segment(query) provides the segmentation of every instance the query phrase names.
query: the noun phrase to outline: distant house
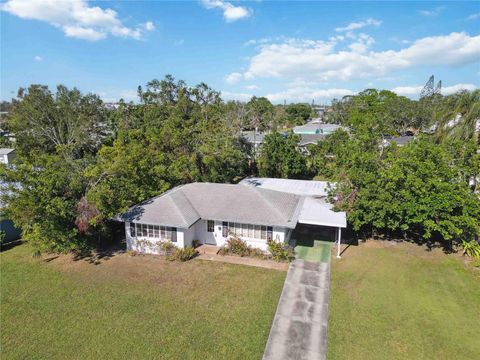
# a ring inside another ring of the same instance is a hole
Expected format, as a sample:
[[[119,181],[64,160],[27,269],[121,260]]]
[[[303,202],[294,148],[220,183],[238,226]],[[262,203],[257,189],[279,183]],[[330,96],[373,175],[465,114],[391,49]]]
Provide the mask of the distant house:
[[[414,140],[416,138],[413,136],[409,135],[407,136],[402,136],[386,138],[383,141],[382,147],[383,146],[384,147],[388,146],[392,143],[394,143],[398,146],[403,146]]]
[[[244,138],[254,147],[255,151],[256,151],[260,148],[264,141],[264,139],[267,134],[267,133],[256,131],[242,131],[241,136]]]
[[[331,227],[336,230],[337,242],[341,237],[341,229],[346,227],[346,213],[332,211],[332,205],[326,201],[327,182],[279,179],[246,178],[239,184],[191,183],[174,188],[156,197],[134,206],[116,219],[125,222],[127,249],[147,253],[160,253],[159,245],[164,241],[169,241],[181,248],[192,246],[194,239],[203,244],[223,246],[233,233],[246,241],[248,245],[263,250],[267,250],[267,239],[279,242],[289,242],[294,229],[302,224]]]
[[[13,160],[15,157],[15,150],[10,148],[0,148],[0,163],[6,164],[10,164]]]
[[[326,134],[300,134],[301,138],[299,142],[299,149],[304,153],[308,153],[308,145],[315,145],[319,143],[317,142],[324,140],[326,136]]]
[[[319,119],[312,119],[311,121],[304,125],[294,127],[292,131],[296,134],[319,134],[326,135],[330,134],[334,132],[338,129],[343,128],[342,126],[335,124],[324,124],[319,121]]]

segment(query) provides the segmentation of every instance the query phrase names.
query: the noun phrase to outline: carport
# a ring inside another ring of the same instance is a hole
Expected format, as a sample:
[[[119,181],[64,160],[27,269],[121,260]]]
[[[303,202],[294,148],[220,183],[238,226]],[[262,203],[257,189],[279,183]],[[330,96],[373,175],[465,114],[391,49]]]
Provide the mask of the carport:
[[[336,212],[332,210],[333,206],[327,199],[329,190],[335,187],[335,184],[324,181],[269,178],[248,177],[242,180],[239,184],[290,193],[301,196],[302,200],[298,215],[297,226],[307,225],[334,229],[335,233],[334,240],[337,244],[337,258],[340,258],[340,252],[342,228],[346,228],[346,212]]]
[[[342,228],[346,228],[346,216],[345,212],[336,212],[332,210],[333,205],[327,202],[324,197],[319,198],[311,197],[304,197],[302,207],[298,219],[298,227],[302,224],[321,227],[327,227],[335,230],[335,241],[337,244],[337,258],[340,258]]]

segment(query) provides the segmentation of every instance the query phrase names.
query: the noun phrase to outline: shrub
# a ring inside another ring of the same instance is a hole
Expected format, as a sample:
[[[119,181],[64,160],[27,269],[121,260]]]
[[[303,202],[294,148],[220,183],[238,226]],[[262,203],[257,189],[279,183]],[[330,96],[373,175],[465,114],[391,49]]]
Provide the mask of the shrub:
[[[268,254],[267,254],[263,251],[257,248],[250,248],[250,252],[249,256],[255,258],[264,259],[264,260],[269,258]]]
[[[226,245],[230,253],[238,255],[242,257],[250,255],[251,249],[244,240],[240,239],[240,238],[235,236],[231,236],[230,239],[227,240]]]
[[[294,251],[292,247],[286,243],[276,242],[272,240],[268,240],[267,242],[268,248],[274,260],[280,262],[289,262],[293,260],[294,258]]]
[[[167,260],[174,261],[183,261],[181,262],[187,261],[194,258],[199,253],[192,247],[186,247],[182,249],[180,248],[175,248],[171,253],[167,255]]]
[[[198,239],[194,239],[193,241],[192,239],[192,246],[193,248],[197,248],[200,244],[200,241]]]
[[[229,254],[229,250],[227,246],[225,245],[223,246],[222,246],[218,252],[218,254],[224,256]]]
[[[176,247],[173,244],[173,243],[169,241],[164,241],[166,242],[162,242],[160,245],[161,250],[165,252],[167,254],[171,253]]]
[[[462,244],[463,250],[463,254],[477,259],[480,259],[480,244],[474,240],[468,241],[463,240]]]

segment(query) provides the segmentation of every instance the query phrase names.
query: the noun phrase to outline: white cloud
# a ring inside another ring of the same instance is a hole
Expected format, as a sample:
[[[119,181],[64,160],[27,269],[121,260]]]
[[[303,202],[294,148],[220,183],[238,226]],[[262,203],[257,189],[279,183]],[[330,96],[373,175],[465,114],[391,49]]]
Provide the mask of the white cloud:
[[[245,89],[250,90],[257,90],[260,88],[256,85],[252,84],[253,85],[249,85],[245,86]]]
[[[220,0],[202,0],[202,4],[208,9],[213,9],[217,8],[222,10],[224,18],[227,22],[231,22],[239,20],[248,17],[252,14],[252,10],[248,8],[241,6],[235,6],[231,3],[226,1]]]
[[[353,22],[344,27],[338,27],[334,30],[337,32],[349,32],[363,28],[367,26],[373,26],[377,27],[381,25],[382,21],[377,20],[372,18],[368,18],[367,20],[358,22]]]
[[[155,30],[155,27],[153,23],[154,22],[148,21],[147,22],[143,24],[146,31],[151,31]]]
[[[472,14],[466,18],[468,19],[466,20],[473,20],[480,19],[480,12]]]
[[[267,78],[298,79],[314,80],[318,81],[345,80],[383,76],[397,70],[411,68],[417,66],[449,66],[454,67],[477,62],[480,51],[480,35],[471,36],[463,32],[440,36],[435,36],[418,39],[405,48],[398,50],[372,51],[368,49],[373,44],[374,39],[365,34],[356,35],[347,49],[335,50],[338,43],[336,39],[331,39],[327,41],[303,39],[287,39],[280,43],[271,43],[260,46],[257,54],[250,58],[248,67],[244,74],[244,78],[248,80],[261,77]]]
[[[35,61],[40,61],[38,62],[43,61],[43,57],[42,57],[38,55],[37,54],[34,58]]]
[[[233,72],[226,77],[225,81],[230,84],[234,84],[241,80],[242,78],[242,74],[237,72]]]
[[[71,0],[67,1],[57,0],[8,0],[0,5],[0,9],[24,19],[29,19],[43,21],[48,23],[62,30],[66,36],[92,41],[97,41],[105,38],[109,35],[126,38],[141,39],[146,33],[155,30],[154,24],[150,21],[133,28],[125,26],[119,18],[117,12],[109,8],[103,9],[97,6],[91,6],[84,0]]]
[[[341,98],[347,95],[352,95],[356,93],[349,89],[334,88],[328,89],[319,89],[308,87],[298,86],[300,87],[292,87],[284,91],[273,93],[267,94],[266,96],[271,102],[275,103],[279,103],[285,100],[289,102],[310,102],[313,98],[315,101],[324,100],[330,100],[334,98]]]
[[[222,99],[227,100],[235,100],[247,102],[253,97],[253,95],[248,93],[239,93],[226,91],[222,91],[221,94]]]
[[[410,86],[396,87],[390,90],[399,95],[408,96],[412,96],[414,97],[419,95],[424,86],[422,85],[415,86]],[[473,84],[465,84],[461,83],[450,86],[442,87],[441,92],[444,95],[449,95],[457,92],[461,90],[467,90],[472,91],[478,88],[478,86]]]
[[[429,10],[422,10],[418,11],[422,16],[431,17],[439,15],[446,7],[444,6],[438,6],[433,9]]]

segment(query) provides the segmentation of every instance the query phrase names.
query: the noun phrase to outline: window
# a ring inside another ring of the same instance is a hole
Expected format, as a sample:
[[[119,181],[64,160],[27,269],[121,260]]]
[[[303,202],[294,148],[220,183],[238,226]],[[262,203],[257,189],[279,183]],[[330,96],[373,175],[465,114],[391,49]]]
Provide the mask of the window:
[[[163,241],[164,238],[165,240],[167,236],[166,233],[166,228],[163,226],[160,227],[161,233],[160,237]]]
[[[143,237],[147,237],[148,235],[148,226],[145,224],[141,224],[142,228],[142,235]]]
[[[154,238],[160,238],[160,227],[158,225],[154,225],[153,228],[153,234]]]
[[[177,229],[175,227],[171,227],[173,228],[170,228],[171,234],[171,238],[170,238],[172,242],[177,242]]]
[[[150,238],[154,237],[153,229],[153,225],[148,225],[148,237],[152,237]]]
[[[261,239],[261,226],[259,225],[255,225],[254,228],[254,238],[259,239]]]
[[[135,237],[136,236],[135,229],[135,223],[130,223],[130,235],[131,237]]]
[[[267,236],[267,227],[265,226],[261,226],[261,238],[262,240],[266,240]]]
[[[250,224],[248,226],[248,237],[250,238],[254,238],[254,225]]]
[[[223,226],[222,231],[222,236],[226,238],[227,236],[228,238],[229,230],[228,222],[223,222],[222,225]]]
[[[212,220],[207,220],[207,232],[214,232],[214,221]]]
[[[269,226],[268,228],[267,226],[267,240],[272,240],[273,238],[273,228]]]

